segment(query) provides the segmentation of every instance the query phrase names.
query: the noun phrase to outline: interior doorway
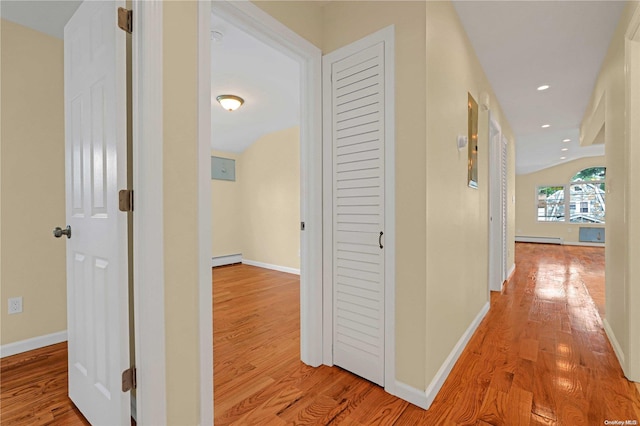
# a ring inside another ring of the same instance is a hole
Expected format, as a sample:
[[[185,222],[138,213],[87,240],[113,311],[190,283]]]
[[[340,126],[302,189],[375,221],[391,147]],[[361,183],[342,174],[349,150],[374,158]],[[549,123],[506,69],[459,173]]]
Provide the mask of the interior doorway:
[[[322,299],[322,269],[321,256],[322,244],[321,156],[320,62],[320,50],[253,5],[228,2],[216,2],[211,9],[215,16],[258,40],[287,57],[298,66],[299,95],[299,219],[295,231],[299,236],[300,304],[300,357],[303,362],[316,367],[322,363],[321,343],[322,331],[322,312],[316,301]],[[212,131],[214,140],[216,129],[214,123]]]

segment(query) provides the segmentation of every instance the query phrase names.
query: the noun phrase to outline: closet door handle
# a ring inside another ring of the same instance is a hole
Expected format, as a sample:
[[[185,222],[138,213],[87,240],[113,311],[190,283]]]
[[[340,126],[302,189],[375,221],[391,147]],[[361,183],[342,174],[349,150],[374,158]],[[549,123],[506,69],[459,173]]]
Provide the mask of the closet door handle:
[[[379,238],[379,245],[380,249],[383,249],[382,239],[383,235],[383,231],[380,231]]]

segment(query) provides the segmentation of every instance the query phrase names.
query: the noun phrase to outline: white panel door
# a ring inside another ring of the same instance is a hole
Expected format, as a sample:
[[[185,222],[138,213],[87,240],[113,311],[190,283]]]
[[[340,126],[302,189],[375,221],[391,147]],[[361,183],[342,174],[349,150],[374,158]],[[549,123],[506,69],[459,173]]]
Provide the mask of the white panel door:
[[[127,227],[127,214],[118,211],[118,190],[126,187],[126,138],[125,33],[117,28],[117,8],[124,5],[124,1],[84,1],[67,25],[64,32],[66,173],[66,217],[73,233],[67,243],[67,294],[68,330],[69,396],[92,425],[124,425],[130,423],[130,394],[121,392],[121,372],[129,367]]]
[[[384,43],[380,42],[368,48],[341,57],[340,51],[332,53],[330,61],[333,189],[333,363],[380,385],[384,384],[385,323],[384,234],[385,216],[384,165],[385,152]]]

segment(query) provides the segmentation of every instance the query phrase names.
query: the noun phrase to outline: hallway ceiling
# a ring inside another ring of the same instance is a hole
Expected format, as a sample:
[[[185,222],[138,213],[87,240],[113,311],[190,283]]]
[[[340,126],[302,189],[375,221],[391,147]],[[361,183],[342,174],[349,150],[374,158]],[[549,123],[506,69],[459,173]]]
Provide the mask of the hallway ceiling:
[[[516,173],[529,173],[581,157],[605,154],[603,144],[586,147],[579,146],[579,128],[598,73],[624,6],[624,1],[605,0],[601,1],[455,1],[454,5],[516,138]],[[221,42],[212,42],[212,146],[223,151],[240,152],[264,134],[299,124],[299,79],[297,63],[283,54],[212,15],[211,28],[224,34]],[[64,25],[81,1],[1,1],[1,11],[4,18],[60,38]],[[224,111],[215,100],[218,94],[234,94],[245,98],[245,104],[235,112]],[[544,84],[551,86],[547,91],[536,91],[537,87]],[[549,128],[540,128],[544,124],[551,124]]]
[[[516,174],[529,173],[579,158],[604,154],[604,144],[583,147],[579,146],[579,129],[599,71],[625,4],[621,1],[455,1],[454,5],[515,136],[516,142]],[[550,85],[549,89],[542,91],[536,89],[542,85]],[[542,124],[550,124],[549,128],[542,128]]]

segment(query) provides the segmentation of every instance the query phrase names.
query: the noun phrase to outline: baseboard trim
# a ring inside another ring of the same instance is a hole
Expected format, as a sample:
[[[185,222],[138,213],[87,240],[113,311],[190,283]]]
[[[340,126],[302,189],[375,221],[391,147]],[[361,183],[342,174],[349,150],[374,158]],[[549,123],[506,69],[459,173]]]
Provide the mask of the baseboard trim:
[[[465,347],[488,312],[491,304],[487,301],[485,304],[456,344],[446,359],[425,391],[426,397],[426,410],[430,407],[437,394],[446,380]]]
[[[423,409],[428,409],[430,404],[427,399],[425,391],[417,389],[402,382],[396,381],[395,384],[395,389],[393,393],[395,396],[406,401]]]
[[[561,245],[565,242],[562,238],[552,237],[536,237],[520,236],[516,236],[515,239],[516,242],[540,243],[551,244],[556,244]]]
[[[67,340],[67,330],[50,334],[11,343],[0,346],[0,358],[2,358],[36,349],[63,342]]]
[[[276,265],[255,261],[246,259],[242,259],[242,263],[247,265],[259,267],[278,271],[293,274],[300,275],[300,269],[296,269],[294,268]]]
[[[233,264],[242,263],[242,254],[234,254],[230,255],[217,256],[211,258],[211,267],[223,266]]]
[[[603,321],[603,327],[608,338],[612,346],[620,364],[624,371],[625,361],[625,356],[623,351],[606,317]]]
[[[515,272],[516,267],[515,263],[513,263],[509,270],[507,274],[507,280],[505,281],[509,282],[512,279]]]

